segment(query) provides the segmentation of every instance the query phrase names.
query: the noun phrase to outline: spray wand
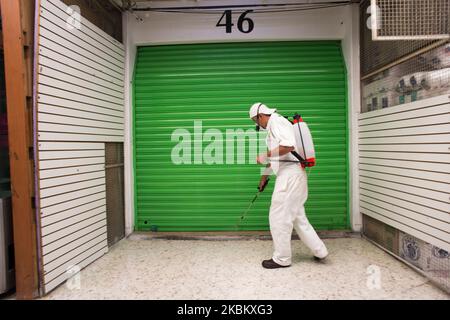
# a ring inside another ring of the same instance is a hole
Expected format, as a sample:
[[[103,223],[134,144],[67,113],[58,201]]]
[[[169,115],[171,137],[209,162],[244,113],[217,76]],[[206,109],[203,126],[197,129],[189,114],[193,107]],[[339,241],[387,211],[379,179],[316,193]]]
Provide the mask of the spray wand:
[[[259,185],[258,187],[258,191],[253,198],[248,207],[243,213],[238,221],[235,226],[236,229],[239,229],[238,228],[248,212],[251,208],[253,204],[256,200],[262,191],[264,190],[268,183],[270,178],[268,177],[265,182],[260,189]]]

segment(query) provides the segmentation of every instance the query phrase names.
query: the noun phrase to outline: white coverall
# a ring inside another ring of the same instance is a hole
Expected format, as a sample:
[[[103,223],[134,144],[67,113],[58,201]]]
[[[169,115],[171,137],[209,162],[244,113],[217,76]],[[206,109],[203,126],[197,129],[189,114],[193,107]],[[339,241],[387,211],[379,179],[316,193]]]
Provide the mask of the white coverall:
[[[285,162],[271,161],[271,168],[277,177],[272,197],[269,216],[270,228],[274,246],[273,261],[280,265],[287,266],[291,264],[291,234],[294,227],[303,243],[312,251],[313,255],[319,258],[323,258],[327,256],[328,252],[323,242],[318,236],[306,217],[304,206],[308,196],[307,181],[307,176],[304,168],[302,168],[298,162]],[[266,142],[270,151],[279,146],[296,147],[295,137],[292,124],[285,118],[275,112],[271,115],[266,128],[268,132]],[[298,160],[290,153],[279,157],[273,155],[272,159],[287,160]]]

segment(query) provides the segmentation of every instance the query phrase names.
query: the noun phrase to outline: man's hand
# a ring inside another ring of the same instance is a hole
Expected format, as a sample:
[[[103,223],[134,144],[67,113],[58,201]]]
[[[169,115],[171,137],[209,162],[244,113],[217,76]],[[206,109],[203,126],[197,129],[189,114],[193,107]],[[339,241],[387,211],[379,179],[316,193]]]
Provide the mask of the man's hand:
[[[268,180],[268,176],[262,176],[260,180],[259,187],[258,185],[258,189],[260,192],[264,191],[265,187],[267,186]]]
[[[256,160],[258,164],[266,164],[267,162],[268,157],[266,153],[258,155]]]

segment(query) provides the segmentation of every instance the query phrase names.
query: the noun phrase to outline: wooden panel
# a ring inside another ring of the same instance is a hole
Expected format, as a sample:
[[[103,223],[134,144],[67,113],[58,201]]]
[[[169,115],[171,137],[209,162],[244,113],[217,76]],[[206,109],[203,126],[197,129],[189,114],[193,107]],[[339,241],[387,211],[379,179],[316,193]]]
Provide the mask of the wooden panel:
[[[31,299],[36,296],[38,287],[38,271],[36,234],[35,213],[32,207],[33,185],[33,164],[30,158],[29,149],[32,145],[32,133],[29,125],[32,114],[31,100],[26,97],[31,97],[33,72],[32,71],[33,43],[33,23],[34,1],[23,1],[0,0],[2,29],[3,33],[3,50],[5,65],[6,105],[7,111],[11,185],[12,189],[12,204],[15,265],[16,295],[17,299]]]

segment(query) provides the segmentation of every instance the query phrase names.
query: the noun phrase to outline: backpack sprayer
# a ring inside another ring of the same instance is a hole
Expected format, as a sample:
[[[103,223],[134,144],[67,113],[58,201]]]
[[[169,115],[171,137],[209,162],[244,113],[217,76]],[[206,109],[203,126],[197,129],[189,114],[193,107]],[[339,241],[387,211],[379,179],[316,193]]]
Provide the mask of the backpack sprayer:
[[[296,113],[293,118],[295,120],[291,122],[294,128],[294,132],[296,143],[295,149],[290,153],[299,160],[300,163],[303,168],[307,167],[311,167],[315,166],[315,151],[311,133],[307,125],[303,120],[301,116]]]
[[[298,161],[292,160],[269,160],[271,161],[288,162],[292,162],[299,163],[304,168],[308,167],[309,169],[307,173],[307,177],[309,174],[310,168],[316,165],[315,156],[315,151],[311,133],[307,125],[303,120],[301,116],[296,113],[293,117],[295,119],[291,122],[286,116],[285,118],[290,121],[293,126],[295,138],[296,143],[295,148],[291,153]],[[267,178],[265,183],[260,189],[258,186],[258,191],[252,200],[248,208],[244,211],[236,225],[237,229],[243,220],[245,216],[249,211],[261,192],[264,190],[269,181],[269,178]],[[257,131],[259,131],[259,126],[257,126]]]

